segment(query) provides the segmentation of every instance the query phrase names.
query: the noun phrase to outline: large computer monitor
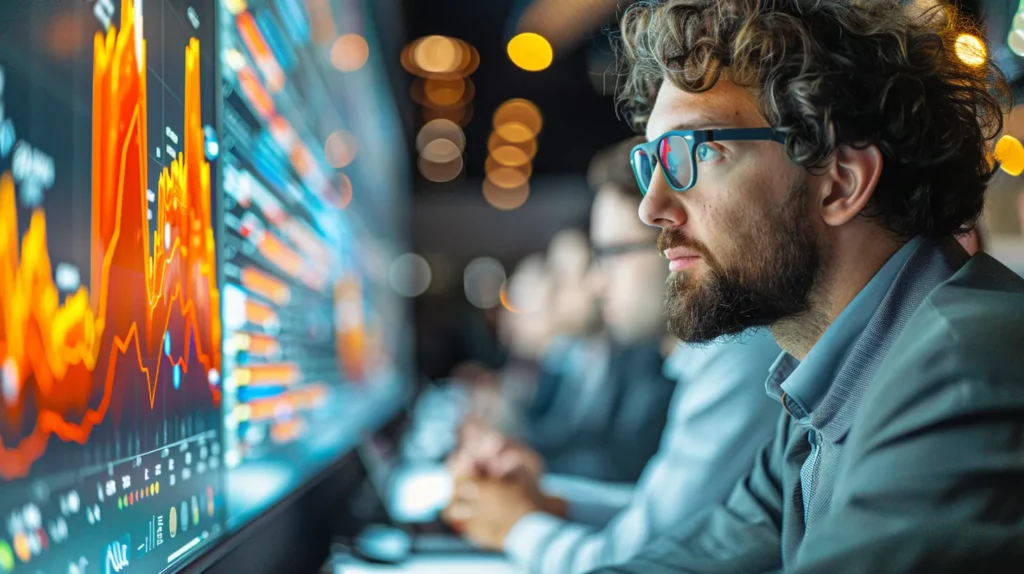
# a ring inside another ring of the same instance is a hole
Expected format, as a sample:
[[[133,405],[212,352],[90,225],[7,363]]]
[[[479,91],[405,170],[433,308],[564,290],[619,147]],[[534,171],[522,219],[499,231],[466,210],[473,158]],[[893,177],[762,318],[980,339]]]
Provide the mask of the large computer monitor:
[[[386,152],[400,147],[387,134],[387,111],[388,93],[371,65],[348,76],[332,66],[332,44],[348,30],[359,30],[365,43],[367,17],[355,2],[268,0],[247,4],[229,0],[219,4],[222,93],[221,156],[224,228],[221,242],[223,280],[225,459],[228,467],[227,516],[230,525],[242,523],[356,443],[362,431],[382,424],[389,411],[379,405],[399,406],[394,394],[404,377],[400,373],[404,343],[384,324],[401,325],[403,305],[387,287],[385,262],[394,257],[400,237],[392,217],[377,216],[383,200],[392,214],[401,209],[401,184],[388,179],[404,169],[404,155]]]
[[[379,66],[369,64],[349,77],[330,66],[331,42],[347,19],[359,19],[361,36],[374,42],[362,4],[327,0],[67,0],[0,4],[0,572],[174,572],[238,532],[352,450],[362,432],[384,423],[399,407],[410,369],[406,304],[387,289],[387,265],[405,241],[401,226],[380,216],[383,206],[403,205],[405,158],[396,153],[397,122]]]

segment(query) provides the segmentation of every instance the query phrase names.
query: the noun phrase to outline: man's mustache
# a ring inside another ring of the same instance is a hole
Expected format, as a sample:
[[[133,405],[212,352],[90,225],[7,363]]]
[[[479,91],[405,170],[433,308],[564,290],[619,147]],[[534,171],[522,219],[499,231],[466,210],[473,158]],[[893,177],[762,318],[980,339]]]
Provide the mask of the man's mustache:
[[[694,251],[707,261],[711,261],[710,251],[700,242],[688,236],[683,232],[676,228],[668,228],[661,231],[657,240],[657,248],[659,253],[663,256],[665,251],[672,248],[681,247]]]

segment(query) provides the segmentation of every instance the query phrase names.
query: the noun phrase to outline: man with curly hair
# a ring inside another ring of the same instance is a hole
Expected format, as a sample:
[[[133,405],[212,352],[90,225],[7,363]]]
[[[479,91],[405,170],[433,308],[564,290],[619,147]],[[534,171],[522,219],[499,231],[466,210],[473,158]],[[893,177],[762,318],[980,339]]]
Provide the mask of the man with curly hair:
[[[649,140],[633,149],[630,158],[644,196],[639,216],[661,230],[658,247],[671,269],[667,295],[670,331],[686,342],[701,343],[754,327],[769,327],[784,352],[769,372],[766,391],[785,407],[774,438],[724,504],[696,514],[624,565],[599,572],[790,572],[981,571],[1020,570],[1024,553],[1024,280],[982,252],[971,257],[954,238],[975,226],[994,167],[986,155],[1010,99],[1004,77],[983,58],[959,58],[954,48],[957,35],[974,30],[951,8],[882,0],[672,0],[637,4],[624,15],[622,53],[627,75],[621,98]]]

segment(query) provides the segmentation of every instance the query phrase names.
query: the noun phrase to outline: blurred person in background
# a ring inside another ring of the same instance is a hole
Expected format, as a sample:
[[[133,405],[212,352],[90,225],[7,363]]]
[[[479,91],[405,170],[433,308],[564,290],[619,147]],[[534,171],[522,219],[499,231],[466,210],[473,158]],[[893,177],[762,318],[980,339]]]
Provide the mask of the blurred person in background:
[[[591,257],[590,243],[585,232],[579,229],[569,228],[559,232],[552,238],[547,251],[547,263],[552,289],[549,311],[553,332],[563,337],[572,338],[584,337],[598,333],[603,327],[595,294],[586,288],[587,274]]]
[[[542,457],[525,445],[479,425],[463,428],[461,449],[448,461],[457,481],[455,497],[445,517],[471,540],[486,548],[505,551],[522,571],[544,573],[576,573],[630,558],[652,539],[710,504],[723,502],[732,484],[748,469],[757,450],[770,439],[780,410],[758,386],[780,351],[767,332],[754,332],[737,340],[721,341],[707,347],[677,346],[666,335],[662,304],[668,269],[655,247],[657,232],[643,225],[636,216],[641,197],[629,165],[629,151],[636,141],[632,139],[597,155],[587,177],[595,192],[591,230],[594,258],[588,282],[600,299],[607,330],[616,343],[644,344],[653,349],[675,348],[663,370],[675,382],[668,419],[657,454],[649,462],[636,485],[604,483],[547,474]],[[623,419],[643,420],[642,401]],[[628,449],[630,435],[608,438]],[[629,389],[620,399],[629,405]]]
[[[628,307],[610,323],[603,320],[600,305],[609,305],[603,270],[605,257],[618,258],[617,247],[626,247],[624,258],[630,259],[628,249],[637,250],[637,242],[608,244],[608,253],[591,249],[591,243],[576,230],[559,233],[550,244],[548,261],[554,288],[549,315],[556,330],[576,334],[556,340],[544,362],[536,399],[527,412],[527,422],[519,439],[542,457],[549,472],[584,476],[604,481],[635,482],[658,447],[666,421],[668,402],[675,384],[663,376],[662,342],[665,334],[658,295],[665,274],[660,271],[627,279],[615,288],[616,301],[611,305],[620,311],[624,299]],[[640,240],[648,253],[654,250],[654,237],[649,232]],[[558,377],[542,376],[561,371]],[[654,299],[645,298],[653,291]]]
[[[540,455],[549,470],[602,480],[634,482],[658,447],[674,383],[663,376],[660,345],[664,332],[657,300],[646,305],[654,310],[620,319],[627,327],[642,334],[619,340],[604,331],[590,274],[591,249],[588,238],[572,227],[555,234],[543,259],[531,255],[518,265],[505,291],[509,308],[502,311],[499,333],[509,350],[509,359],[502,371],[492,372],[462,368],[455,374],[471,389],[470,419],[500,430],[504,435],[516,437]],[[659,289],[664,277],[654,276],[654,289]],[[653,251],[653,238],[647,235],[646,247]],[[641,327],[628,327],[640,321]]]
[[[484,421],[507,434],[518,436],[523,432],[524,412],[534,399],[540,374],[540,362],[553,338],[552,322],[549,311],[551,303],[551,281],[544,253],[528,255],[515,267],[507,282],[503,295],[508,305],[499,308],[498,327],[498,340],[508,353],[504,367],[498,371],[491,370],[478,363],[461,364],[451,375],[455,379],[463,382],[470,388],[470,409],[466,416],[471,420]]]

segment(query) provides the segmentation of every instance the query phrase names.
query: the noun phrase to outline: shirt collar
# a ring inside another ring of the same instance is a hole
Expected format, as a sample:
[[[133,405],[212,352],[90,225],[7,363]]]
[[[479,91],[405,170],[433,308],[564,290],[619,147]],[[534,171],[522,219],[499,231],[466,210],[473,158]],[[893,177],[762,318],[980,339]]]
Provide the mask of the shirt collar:
[[[845,362],[856,341],[867,325],[892,285],[897,275],[922,240],[916,236],[899,249],[881,268],[836,318],[801,362],[784,351],[772,367],[766,385],[768,394],[781,401],[786,410],[800,422],[807,422],[811,414],[827,393],[837,374]]]

